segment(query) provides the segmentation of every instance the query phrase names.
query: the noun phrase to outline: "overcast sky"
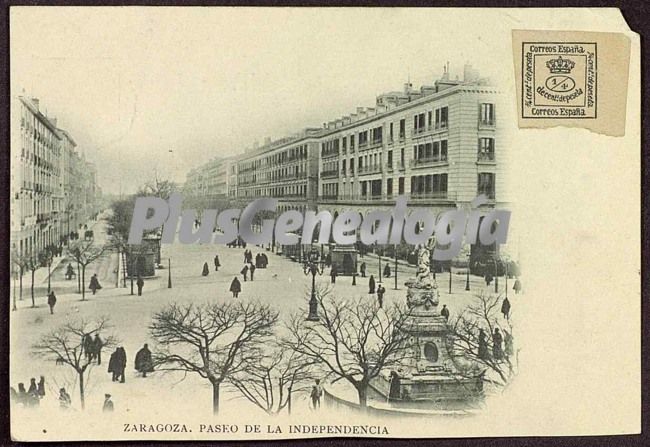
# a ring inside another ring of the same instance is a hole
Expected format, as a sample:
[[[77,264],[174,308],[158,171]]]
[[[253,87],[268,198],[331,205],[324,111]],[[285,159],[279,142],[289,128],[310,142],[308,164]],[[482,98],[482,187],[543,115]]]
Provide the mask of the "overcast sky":
[[[500,72],[512,70],[511,60],[500,59],[504,49],[491,46],[507,29],[495,26],[495,14],[484,11],[451,12],[442,10],[362,9],[141,8],[12,8],[11,36],[12,93],[39,97],[42,110],[58,119],[59,126],[69,131],[90,160],[98,164],[100,185],[108,192],[131,191],[156,172],[182,182],[187,171],[215,156],[236,154],[267,136],[277,139],[307,126],[316,126],[354,111],[357,106],[374,106],[376,94],[401,89],[408,76],[416,88],[440,77],[444,63],[450,61],[452,77],[462,74],[463,64],[469,62],[485,76],[498,77]]]

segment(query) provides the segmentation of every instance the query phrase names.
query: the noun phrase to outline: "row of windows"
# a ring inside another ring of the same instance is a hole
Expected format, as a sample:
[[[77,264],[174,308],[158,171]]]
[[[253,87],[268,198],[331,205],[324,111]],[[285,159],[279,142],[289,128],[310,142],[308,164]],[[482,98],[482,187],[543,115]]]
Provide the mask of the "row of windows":
[[[448,173],[440,174],[416,175],[410,177],[410,193],[413,198],[447,198],[448,188]],[[479,173],[477,176],[477,194],[484,194],[491,199],[495,198],[495,173]],[[359,181],[361,198],[374,197],[382,197],[383,193],[382,188],[382,179],[375,179],[377,180]],[[400,195],[405,194],[405,178],[400,176],[397,180],[397,187],[395,191],[393,178],[386,179],[386,193],[388,197],[394,194]],[[322,185],[322,196],[329,198],[338,198],[339,187],[339,183],[326,183]],[[350,185],[353,189],[354,182]]]

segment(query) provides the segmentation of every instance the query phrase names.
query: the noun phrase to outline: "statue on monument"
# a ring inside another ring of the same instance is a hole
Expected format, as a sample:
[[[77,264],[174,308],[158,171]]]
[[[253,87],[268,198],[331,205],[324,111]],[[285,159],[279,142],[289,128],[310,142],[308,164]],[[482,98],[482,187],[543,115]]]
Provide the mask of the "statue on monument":
[[[431,254],[435,248],[436,242],[435,236],[431,236],[425,245],[420,246],[418,253],[418,265],[415,280],[411,280],[406,283],[408,288],[407,293],[407,305],[410,307],[423,305],[427,309],[437,306],[439,298],[438,294],[437,285],[431,270]]]

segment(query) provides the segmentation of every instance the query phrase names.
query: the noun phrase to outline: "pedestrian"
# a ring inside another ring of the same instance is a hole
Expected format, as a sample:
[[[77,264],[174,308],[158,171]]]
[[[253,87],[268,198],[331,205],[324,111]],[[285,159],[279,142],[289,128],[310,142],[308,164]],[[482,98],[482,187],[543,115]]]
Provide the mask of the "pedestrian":
[[[59,392],[59,398],[58,398],[61,411],[62,410],[68,410],[71,404],[71,398],[67,391],[62,387]]]
[[[240,272],[243,276],[244,282],[248,281],[247,280],[247,276],[249,268],[247,264],[246,263]]]
[[[391,275],[391,270],[389,264],[386,264],[384,270],[383,274],[385,278],[389,278]]]
[[[43,398],[45,395],[45,381],[44,376],[40,376],[40,379],[37,386],[37,393],[39,397],[39,398]]]
[[[117,362],[118,356],[118,352],[117,347],[116,349],[111,355],[109,359],[108,369],[108,373],[112,373],[112,381],[116,383],[118,375]]]
[[[511,306],[509,301],[507,297],[505,297],[501,307],[501,312],[503,315],[505,319],[509,319],[509,314]]]
[[[504,330],[504,335],[505,355],[508,357],[512,356],[514,352],[513,347],[513,338],[511,334],[506,330]]]
[[[24,383],[19,383],[18,386],[18,393],[17,402],[22,404],[27,407],[30,403],[30,401],[29,394],[26,392]]]
[[[233,294],[233,298],[237,298],[239,293],[241,292],[241,284],[237,277],[234,277],[233,281],[231,283],[230,289],[229,289],[232,293]]]
[[[513,289],[515,292],[515,294],[519,294],[521,291],[522,287],[521,282],[519,278],[516,278],[515,283],[514,281]]]
[[[374,275],[371,275],[369,279],[369,294],[374,294],[375,292],[375,282]]]
[[[336,265],[332,265],[331,269],[330,270],[331,283],[333,284],[336,283],[337,271]]]
[[[383,300],[384,294],[386,289],[380,284],[377,289],[377,295],[379,303],[379,307],[382,308],[383,306]]]
[[[490,285],[493,279],[492,275],[488,272],[489,273],[486,273],[484,278],[487,286],[491,286]]]
[[[143,347],[137,353],[135,359],[135,368],[137,371],[142,373],[142,377],[145,378],[148,372],[153,372],[153,365],[152,356],[151,352],[148,347],[148,344],[145,343]]]
[[[503,341],[503,338],[498,328],[495,328],[493,335],[493,356],[495,360],[499,360],[503,359],[503,349],[502,345]]]
[[[313,385],[310,395],[312,402],[312,408],[315,410],[320,409],[320,401],[323,391],[321,386],[320,385],[320,379],[316,379],[315,381],[315,385]]]
[[[362,262],[360,266],[361,277],[362,276],[364,279],[366,276],[366,263],[364,262]]]
[[[329,253],[326,254],[325,260],[326,266],[330,267],[332,263],[331,260],[331,254]]]
[[[114,410],[114,404],[111,399],[111,395],[107,393],[105,395],[105,399],[103,405],[103,409],[102,407],[103,412],[113,412]]]
[[[29,388],[27,392],[29,406],[33,406],[38,405],[40,401],[38,391],[38,387],[36,383],[35,378],[31,378],[30,380],[30,384]]]
[[[252,263],[251,263],[249,268],[250,276],[250,280],[253,281],[254,279],[254,273],[256,269],[256,266]]]
[[[390,381],[389,390],[389,399],[399,399],[401,396],[401,379],[399,375],[396,371],[391,371],[390,376],[389,383]]]
[[[125,383],[125,371],[127,360],[126,353],[123,347],[119,346],[116,350],[109,362],[109,372],[113,371],[113,381],[118,381],[121,383]],[[113,362],[112,368],[111,366],[111,362]]]
[[[48,294],[48,298],[47,302],[50,309],[50,313],[53,314],[53,310],[56,303],[57,299],[55,295],[53,290]]]
[[[441,310],[441,315],[448,321],[450,314],[450,313],[446,305],[443,305],[443,307]]]
[[[216,254],[214,258],[215,273],[216,272],[217,272],[219,267],[221,266],[218,254]]]
[[[98,278],[96,273],[94,274],[93,274],[90,281],[89,288],[92,292],[94,296],[95,295],[97,290],[100,290],[102,287],[98,281]]]
[[[266,269],[268,265],[268,258],[266,254],[264,253],[261,254],[261,255],[263,263],[263,267],[262,268]]]
[[[142,294],[142,290],[144,285],[144,281],[140,275],[138,273],[137,281],[136,281],[138,292],[138,296],[141,296]]]
[[[18,393],[14,387],[10,386],[10,398],[11,402],[18,403],[19,397]]]
[[[205,262],[203,266],[202,275],[203,277],[208,276],[209,272],[209,270],[207,262]]]
[[[72,263],[69,263],[66,270],[66,275],[65,273],[66,280],[70,280],[74,275],[74,270],[71,264]]]
[[[489,356],[487,341],[487,337],[483,329],[479,329],[478,344],[478,358],[482,360],[487,360]]]
[[[97,364],[101,366],[101,352],[104,345],[103,341],[100,337],[98,333],[96,333],[94,338],[93,341],[93,353],[94,355],[97,359]]]
[[[255,257],[255,264],[256,268],[262,268],[262,262],[260,253],[257,253]]]
[[[82,339],[82,348],[85,354],[86,361],[89,363],[92,361],[94,352],[94,346],[91,335],[89,334],[85,334]]]

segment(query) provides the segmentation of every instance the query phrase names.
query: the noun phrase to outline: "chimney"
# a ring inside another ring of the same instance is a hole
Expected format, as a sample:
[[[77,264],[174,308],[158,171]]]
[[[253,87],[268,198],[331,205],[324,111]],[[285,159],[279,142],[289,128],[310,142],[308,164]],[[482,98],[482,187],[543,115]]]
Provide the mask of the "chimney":
[[[404,93],[407,94],[411,93],[412,89],[412,83],[408,82],[404,84]]]

